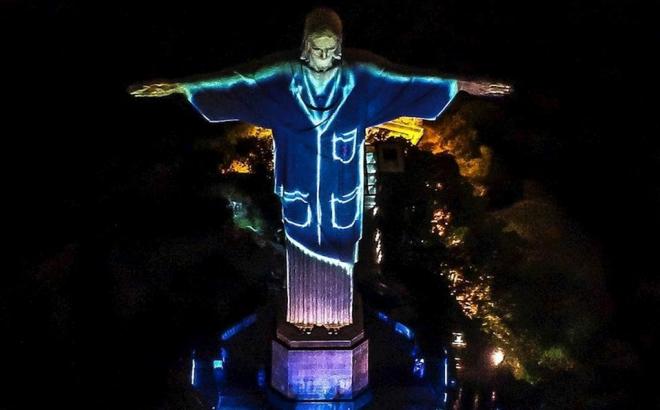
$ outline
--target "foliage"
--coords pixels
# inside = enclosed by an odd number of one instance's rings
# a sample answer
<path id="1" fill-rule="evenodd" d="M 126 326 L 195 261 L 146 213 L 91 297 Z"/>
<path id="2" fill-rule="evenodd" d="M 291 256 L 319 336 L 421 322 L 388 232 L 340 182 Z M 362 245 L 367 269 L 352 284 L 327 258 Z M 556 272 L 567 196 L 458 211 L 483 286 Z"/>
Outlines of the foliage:
<path id="1" fill-rule="evenodd" d="M 379 177 L 382 188 L 377 198 L 383 236 L 385 273 L 394 276 L 395 272 L 430 271 L 445 277 L 449 290 L 466 316 L 480 322 L 482 330 L 491 337 L 493 343 L 502 347 L 506 355 L 505 363 L 517 378 L 536 383 L 551 379 L 560 373 L 574 371 L 582 366 L 578 360 L 598 326 L 598 298 L 589 299 L 594 277 L 585 276 L 586 266 L 570 267 L 571 258 L 555 256 L 563 249 L 552 242 L 575 237 L 559 228 L 566 222 L 554 214 L 546 221 L 548 226 L 540 225 L 538 235 L 545 247 L 520 231 L 510 228 L 511 218 L 490 211 L 488 198 L 476 196 L 470 177 L 463 175 L 455 157 L 447 152 L 434 153 L 420 149 L 400 139 L 405 153 L 405 173 L 381 173 Z"/>

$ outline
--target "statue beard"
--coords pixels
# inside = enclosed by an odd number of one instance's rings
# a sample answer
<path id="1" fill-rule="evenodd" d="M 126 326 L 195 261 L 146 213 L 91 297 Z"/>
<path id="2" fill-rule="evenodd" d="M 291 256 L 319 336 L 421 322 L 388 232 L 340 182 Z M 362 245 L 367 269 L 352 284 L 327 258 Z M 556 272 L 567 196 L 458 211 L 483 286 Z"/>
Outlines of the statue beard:
<path id="1" fill-rule="evenodd" d="M 327 66 L 323 67 L 315 67 L 312 63 L 313 57 L 310 52 L 302 53 L 300 58 L 307 67 L 312 71 L 316 73 L 323 73 L 332 69 L 336 67 L 341 64 L 342 58 L 342 54 L 333 54 L 331 57 L 330 62 Z"/>
<path id="2" fill-rule="evenodd" d="M 340 58 L 333 57 L 328 65 L 323 67 L 316 67 L 312 65 L 310 59 L 308 59 L 304 60 L 307 67 L 313 71 L 317 73 L 323 73 L 328 71 L 338 66 L 341 60 Z"/>

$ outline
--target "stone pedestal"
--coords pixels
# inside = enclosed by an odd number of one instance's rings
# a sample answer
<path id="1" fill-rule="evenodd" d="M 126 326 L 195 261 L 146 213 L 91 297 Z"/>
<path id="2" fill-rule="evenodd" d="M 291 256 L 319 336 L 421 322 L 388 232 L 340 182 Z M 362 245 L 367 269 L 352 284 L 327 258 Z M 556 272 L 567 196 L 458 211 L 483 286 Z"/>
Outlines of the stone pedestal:
<path id="1" fill-rule="evenodd" d="M 368 341 L 363 331 L 362 312 L 355 312 L 356 323 L 342 328 L 335 334 L 329 334 L 325 328 L 315 327 L 310 334 L 305 334 L 291 324 L 282 322 L 278 325 L 276 338 L 272 342 L 271 386 L 289 399 L 305 401 L 332 400 L 348 400 L 354 398 L 368 386 Z"/>

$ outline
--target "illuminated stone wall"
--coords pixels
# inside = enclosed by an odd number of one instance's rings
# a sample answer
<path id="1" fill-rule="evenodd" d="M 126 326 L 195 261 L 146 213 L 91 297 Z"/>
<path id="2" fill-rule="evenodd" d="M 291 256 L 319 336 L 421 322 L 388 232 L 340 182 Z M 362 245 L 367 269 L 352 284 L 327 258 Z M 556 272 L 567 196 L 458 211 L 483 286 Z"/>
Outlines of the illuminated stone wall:
<path id="1" fill-rule="evenodd" d="M 353 348 L 343 349 L 289 350 L 276 341 L 272 341 L 273 353 L 272 386 L 289 398 L 300 400 L 327 400 L 348 399 L 352 398 L 366 387 L 368 382 L 368 344 L 366 340 Z"/>

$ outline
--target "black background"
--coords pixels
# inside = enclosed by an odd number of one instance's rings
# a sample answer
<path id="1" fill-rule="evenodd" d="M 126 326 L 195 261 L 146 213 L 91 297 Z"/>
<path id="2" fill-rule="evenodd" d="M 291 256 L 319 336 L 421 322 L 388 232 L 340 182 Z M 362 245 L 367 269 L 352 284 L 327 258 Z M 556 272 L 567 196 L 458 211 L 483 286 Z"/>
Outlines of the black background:
<path id="1" fill-rule="evenodd" d="M 492 78 L 513 83 L 517 93 L 505 102 L 510 117 L 502 120 L 515 129 L 506 140 L 490 142 L 518 177 L 538 179 L 602 250 L 608 288 L 614 301 L 617 331 L 646 356 L 657 343 L 657 334 L 646 329 L 658 312 L 657 243 L 659 198 L 656 93 L 657 72 L 650 63 L 658 45 L 657 25 L 641 6 L 620 1 L 583 2 L 575 1 L 508 2 L 494 1 L 410 1 L 388 2 L 372 0 L 360 2 L 325 2 L 344 18 L 345 46 L 368 49 L 397 62 L 433 68 L 461 77 Z M 124 92 L 129 84 L 155 78 L 172 78 L 211 71 L 299 45 L 304 16 L 317 2 L 258 3 L 254 2 L 101 2 L 65 1 L 54 2 L 16 1 L 3 4 L 3 65 L 5 69 L 3 134 L 7 192 L 4 201 L 11 255 L 5 280 L 19 284 L 22 270 L 33 260 L 82 235 L 88 234 L 106 223 L 94 211 L 94 203 L 131 177 L 125 165 L 158 154 L 164 135 L 213 132 L 183 100 L 167 99 L 146 102 L 132 99 Z M 11 306 L 4 313 L 14 315 L 21 311 Z M 175 139 L 175 145 L 186 148 L 185 141 Z"/>

